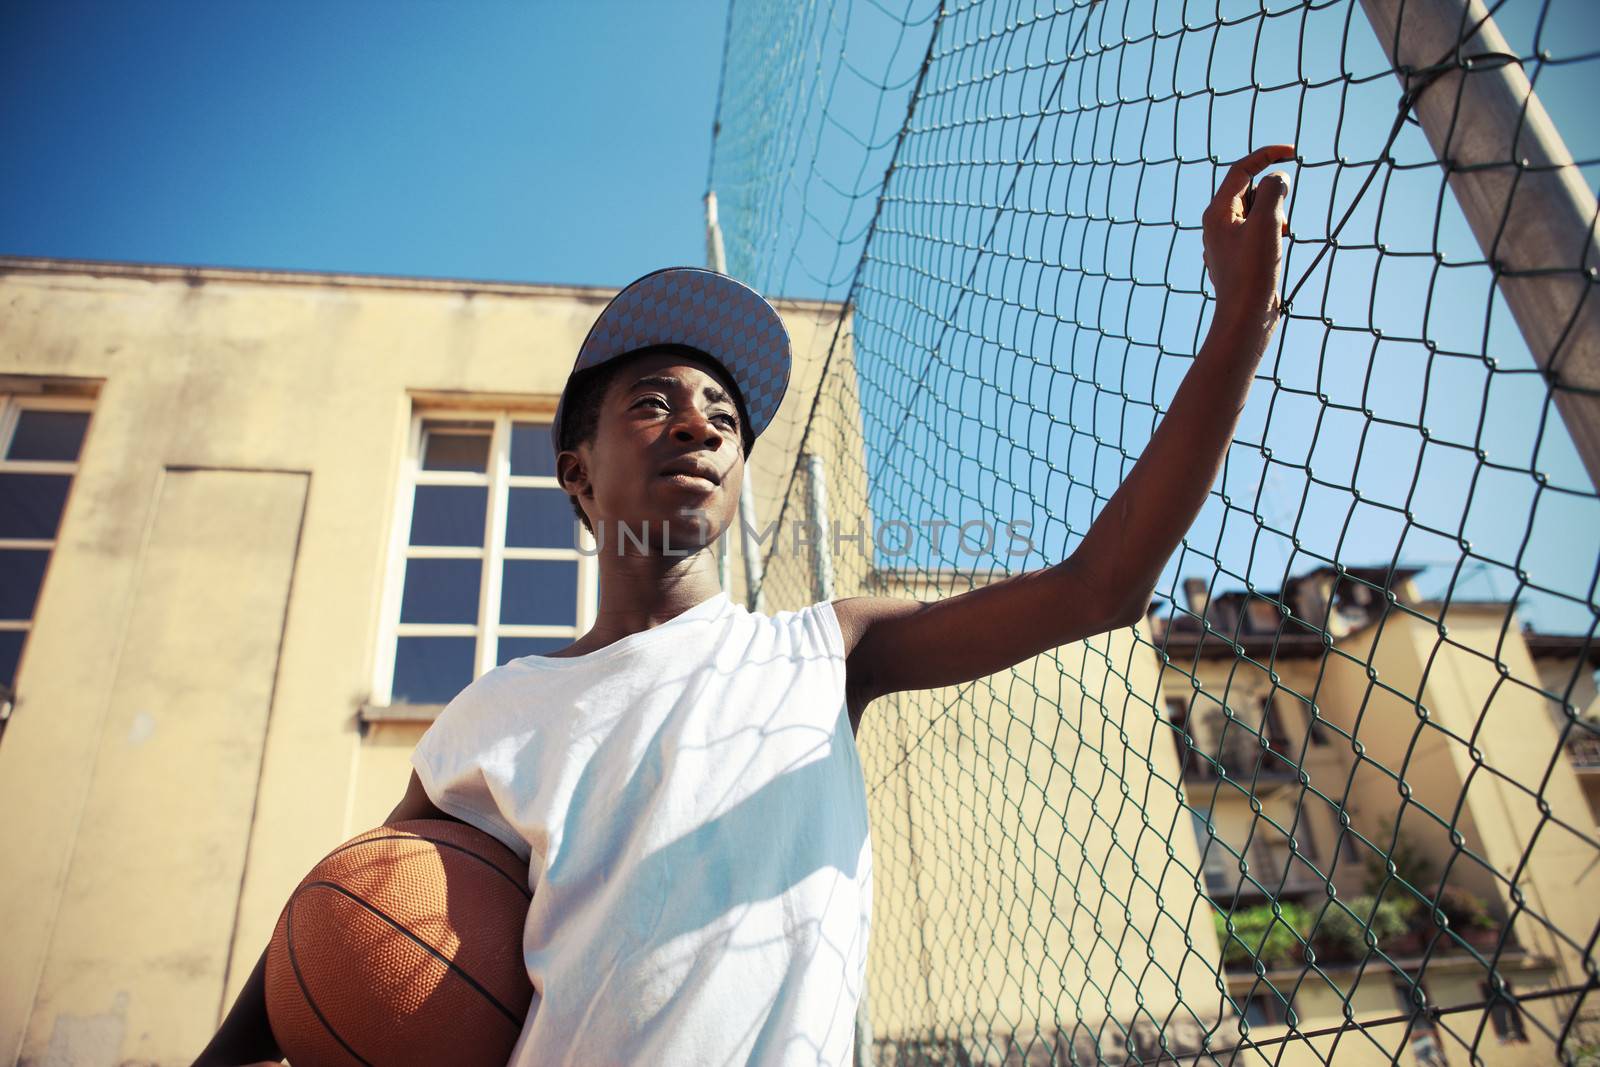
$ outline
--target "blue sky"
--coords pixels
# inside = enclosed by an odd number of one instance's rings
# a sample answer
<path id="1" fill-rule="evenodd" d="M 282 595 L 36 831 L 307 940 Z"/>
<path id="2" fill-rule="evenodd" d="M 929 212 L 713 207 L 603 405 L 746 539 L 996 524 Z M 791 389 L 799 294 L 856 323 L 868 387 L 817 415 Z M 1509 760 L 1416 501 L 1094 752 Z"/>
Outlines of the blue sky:
<path id="1" fill-rule="evenodd" d="M 1267 591 L 1320 564 L 1426 566 L 1424 593 L 1503 600 L 1518 589 L 1517 569 L 1555 596 L 1525 589 L 1522 615 L 1544 629 L 1588 630 L 1600 536 L 1600 504 L 1558 419 L 1539 434 L 1545 390 L 1510 313 L 1494 293 L 1478 247 L 1419 128 L 1404 126 L 1373 187 L 1356 199 L 1391 130 L 1401 89 L 1358 5 L 1337 0 L 1110 0 L 1052 15 L 1047 4 L 957 4 L 946 19 L 869 243 L 868 226 L 931 28 L 923 1 L 820 5 L 829 18 L 778 0 L 743 0 L 735 10 L 728 88 L 735 104 L 773 100 L 773 114 L 738 105 L 723 121 L 716 180 L 729 221 L 729 266 L 759 287 L 782 290 L 799 279 L 843 297 L 864 246 L 855 335 L 876 518 L 1030 520 L 1043 548 L 1032 568 L 1070 553 L 1101 504 L 1149 439 L 1151 403 L 1168 404 L 1207 318 L 1197 221 L 1225 164 L 1264 142 L 1297 143 L 1284 289 L 1306 280 L 1266 359 L 1244 415 L 1222 482 L 1190 532 L 1184 558 L 1169 565 L 1161 592 L 1194 574 L 1230 590 L 1248 579 Z M 1495 4 L 1500 27 L 1518 54 L 1554 58 L 1526 66 L 1591 184 L 1600 177 L 1600 130 L 1589 118 L 1600 51 L 1600 16 L 1591 0 L 1508 0 Z M 934 551 L 925 537 L 897 565 L 1017 569 L 1018 560 L 958 551 L 952 534 Z M 1351 204 L 1334 255 L 1311 260 Z M 1064 93 L 1040 109 L 1071 48 Z M 786 64 L 769 62 L 763 42 L 779 38 Z M 1461 267 L 1433 270 L 1434 249 Z"/>
<path id="2" fill-rule="evenodd" d="M 517 2 L 386 0 L 114 3 L 49 0 L 0 6 L 0 253 L 155 262 L 617 285 L 664 264 L 704 262 L 703 198 L 726 9 L 724 0 Z"/>
<path id="3" fill-rule="evenodd" d="M 704 262 L 703 206 L 727 6 L 725 0 L 513 2 L 154 2 L 131 4 L 53 0 L 0 7 L 0 254 L 613 285 L 665 264 Z M 1446 363 L 1424 386 L 1414 345 L 1372 352 L 1370 326 L 1472 352 L 1488 347 L 1510 369 L 1529 365 L 1515 328 L 1502 312 L 1486 328 L 1470 271 L 1443 278 L 1440 304 L 1425 323 L 1413 294 L 1426 282 L 1391 257 L 1376 288 L 1371 263 L 1349 253 L 1311 274 L 1297 306 L 1323 309 L 1349 333 L 1291 322 L 1268 361 L 1286 388 L 1254 390 L 1241 435 L 1272 446 L 1279 464 L 1262 464 L 1258 448 L 1236 446 L 1226 476 L 1239 513 L 1208 506 L 1190 537 L 1202 552 L 1183 569 L 1205 573 L 1208 555 L 1264 584 L 1315 564 L 1289 542 L 1355 566 L 1389 560 L 1450 564 L 1460 555 L 1453 541 L 1402 532 L 1395 512 L 1352 503 L 1347 486 L 1399 507 L 1421 467 L 1414 508 L 1426 523 L 1465 534 L 1490 561 L 1472 594 L 1506 595 L 1520 558 L 1538 581 L 1580 599 L 1589 593 L 1600 521 L 1593 497 L 1533 500 L 1530 482 L 1493 472 L 1477 487 L 1469 454 L 1419 448 L 1390 426 L 1373 435 L 1363 464 L 1353 462 L 1361 421 L 1348 410 L 1319 411 L 1315 391 L 1355 406 L 1369 377 L 1383 390 L 1374 410 L 1469 445 L 1479 431 L 1499 462 L 1544 468 L 1559 486 L 1587 485 L 1564 436 L 1533 445 L 1537 379 Z M 741 0 L 717 169 L 732 270 L 769 294 L 845 296 L 931 26 L 928 0 L 804 5 L 784 0 Z M 1067 379 L 1103 376 L 1101 402 L 1082 389 L 1053 413 L 1138 451 L 1149 428 L 1114 407 L 1129 380 L 1164 404 L 1184 364 L 1151 358 L 1150 332 L 1164 288 L 1199 286 L 1199 244 L 1180 231 L 1171 242 L 1108 243 L 1098 263 L 1067 263 L 1068 272 L 1127 269 L 1148 286 L 1108 300 L 1107 323 L 1131 302 L 1130 350 L 1114 356 L 1080 339 L 997 342 L 977 337 L 1019 326 L 973 299 L 917 407 L 869 411 L 869 447 L 892 446 L 906 416 L 937 428 L 945 447 L 901 449 L 884 457 L 875 505 L 881 519 L 930 505 L 901 493 L 922 469 L 932 473 L 943 514 L 1056 521 L 1046 561 L 1070 551 L 1062 517 L 1081 535 L 1095 492 L 1108 495 L 1120 474 L 1103 456 L 1036 420 L 997 450 L 970 413 L 975 373 L 1003 381 L 1021 365 Z M 1215 95 L 1204 113 L 1151 110 L 1140 142 L 1085 143 L 1052 118 L 1035 158 L 1139 157 L 1160 142 L 1186 159 L 1231 158 L 1262 141 L 1298 138 L 1303 156 L 1290 223 L 1303 240 L 1326 234 L 1330 199 L 1342 212 L 1364 171 L 1331 167 L 1333 158 L 1370 159 L 1388 130 L 1397 90 L 1367 29 L 1344 33 L 1345 4 L 1316 4 L 1304 26 L 1290 0 L 1268 4 L 1292 16 L 1260 21 L 1258 0 L 1190 2 L 1113 0 L 1097 36 L 1130 26 L 1240 20 L 1208 48 L 1137 45 L 1074 92 L 1138 98 L 1153 64 L 1180 93 L 1337 75 L 1336 39 L 1347 37 L 1346 69 L 1373 76 L 1345 94 L 1334 88 Z M 934 106 L 962 108 L 967 130 L 986 129 L 983 145 L 941 141 L 936 110 L 913 125 L 882 223 L 935 227 L 935 249 L 972 221 L 957 204 L 1004 168 L 968 167 L 961 194 L 918 189 L 919 173 L 951 175 L 950 155 L 1016 153 L 1026 124 L 993 117 L 1026 112 L 1034 74 L 992 77 L 983 96 L 945 92 Z M 1010 20 L 1011 4 L 964 7 L 948 23 L 927 91 L 961 81 L 963 65 L 1037 64 L 1066 45 L 1057 35 L 992 26 L 1006 50 L 962 45 L 983 18 Z M 1341 235 L 1428 249 L 1438 177 L 1423 169 L 1366 198 Z M 1589 0 L 1507 0 L 1498 18 L 1519 51 L 1545 46 L 1561 58 L 1600 48 L 1600 19 Z M 1116 212 L 1193 220 L 1209 192 L 1210 167 L 1150 167 L 1103 190 Z M 1600 160 L 1600 127 L 1587 120 L 1597 61 L 1543 67 L 1539 90 L 1579 159 Z M 1095 167 L 1081 181 L 1019 186 L 1014 217 L 1055 215 L 1042 240 L 1058 256 L 1082 236 L 1058 230 L 1063 208 L 1093 193 Z M 905 339 L 861 329 L 864 374 L 918 373 Z M 1443 205 L 1439 243 L 1459 261 L 1477 251 L 1452 205 Z M 1573 603 L 1528 611 L 1543 626 L 1587 628 L 1593 613 Z M 1059 393 L 1036 378 L 1015 396 L 1045 415 Z M 1200 313 L 1182 299 L 1170 304 L 1161 342 L 1183 351 L 1172 325 Z M 879 261 L 917 250 L 912 235 L 878 235 Z M 933 306 L 893 326 L 945 331 L 949 321 Z M 1041 248 L 1038 231 L 1000 228 L 997 246 Z M 1421 135 L 1408 128 L 1395 149 L 1404 160 L 1426 157 Z M 1042 482 L 1025 468 L 1026 455 L 1048 457 L 1058 472 Z M 1309 245 L 1289 250 L 1290 282 L 1309 265 Z M 1309 464 L 1335 487 L 1314 485 L 1299 470 Z M 1282 533 L 1258 536 L 1251 509 Z"/>

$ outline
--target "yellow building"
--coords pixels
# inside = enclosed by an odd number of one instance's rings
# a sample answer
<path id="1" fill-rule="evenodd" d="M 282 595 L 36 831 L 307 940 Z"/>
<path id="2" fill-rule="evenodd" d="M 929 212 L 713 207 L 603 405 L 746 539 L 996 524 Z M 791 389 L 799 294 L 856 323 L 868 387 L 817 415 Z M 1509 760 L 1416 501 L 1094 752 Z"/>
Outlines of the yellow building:
<path id="1" fill-rule="evenodd" d="M 1597 688 L 1600 660 L 1600 644 L 1579 635 L 1541 634 L 1525 628 L 1522 634 L 1543 688 L 1553 695 L 1547 702 L 1553 726 L 1564 738 L 1564 753 L 1578 779 L 1595 823 L 1600 826 L 1600 693 Z M 1594 729 L 1585 729 L 1570 722 L 1573 714 Z"/>
<path id="2" fill-rule="evenodd" d="M 1357 1022 L 1409 1015 L 1419 988 L 1441 1017 L 1286 1043 L 1285 1063 L 1315 1063 L 1334 1053 L 1353 1062 L 1468 1062 L 1470 1047 L 1486 1063 L 1554 1062 L 1554 1043 L 1578 999 L 1556 991 L 1582 986 L 1593 964 L 1591 935 L 1600 914 L 1593 733 L 1571 722 L 1592 704 L 1600 646 L 1580 638 L 1537 634 L 1514 625 L 1514 607 L 1502 602 L 1433 602 L 1419 597 L 1412 570 L 1325 569 L 1298 577 L 1284 591 L 1209 596 L 1204 581 L 1187 581 L 1188 610 L 1151 621 L 1151 639 L 1167 658 L 1161 690 L 1200 849 L 1205 886 L 1218 911 L 1246 930 L 1223 957 L 1227 983 L 1257 1042 L 1339 1027 L 1349 1009 Z M 1273 939 L 1262 952 L 1262 912 L 1274 903 L 1301 909 Z M 1598 1012 L 1586 1006 L 1571 1041 L 1593 1043 Z M 1379 937 L 1375 952 L 1351 938 L 1369 924 Z M 1530 998 L 1520 1006 L 1492 996 L 1496 987 Z M 1436 900 L 1450 926 L 1442 932 L 1429 913 Z M 1383 876 L 1389 856 L 1404 882 Z M 1262 976 L 1247 946 L 1267 965 Z"/>
<path id="3" fill-rule="evenodd" d="M 487 668 L 581 633 L 595 610 L 593 564 L 572 541 L 569 505 L 552 481 L 545 426 L 582 337 L 612 291 L 573 287 L 0 258 L 0 715 L 0 856 L 6 963 L 0 974 L 0 1064 L 185 1064 L 207 1039 L 264 945 L 289 890 L 329 848 L 384 819 L 405 785 L 411 748 L 441 704 Z M 1367 1020 L 1398 1013 L 1392 975 L 1416 975 L 1421 957 L 1363 973 L 1330 961 L 1295 989 L 1304 966 L 1274 968 L 1261 984 L 1228 964 L 1212 914 L 1233 904 L 1360 894 L 1367 856 L 1390 820 L 1449 871 L 1505 931 L 1495 970 L 1518 994 L 1583 982 L 1582 932 L 1595 927 L 1593 735 L 1571 725 L 1594 700 L 1588 644 L 1504 629 L 1505 605 L 1455 605 L 1446 641 L 1402 576 L 1393 583 L 1404 617 L 1320 573 L 1284 593 L 1299 619 L 1321 621 L 1275 637 L 1276 606 L 1196 595 L 1206 635 L 1182 614 L 1059 649 L 970 685 L 876 701 L 860 735 L 877 864 L 868 1007 L 882 1065 L 916 1049 L 971 1062 L 1031 1062 L 1046 1045 L 1090 1059 L 1234 1045 L 1242 1006 L 1252 1041 L 1280 1033 L 1291 1001 L 1301 1031 L 1337 1024 L 1343 996 Z M 835 304 L 777 299 L 798 353 L 790 395 L 751 459 L 758 529 L 781 519 L 765 576 L 769 610 L 864 592 L 934 599 L 989 579 L 978 574 L 881 570 L 868 544 L 830 545 L 826 568 L 792 540 L 824 478 L 831 534 L 872 533 L 847 309 Z M 1436 944 L 1421 975 L 1432 1004 L 1465 1004 L 1488 972 L 1471 953 Z M 1447 1016 L 1441 1025 L 1538 1030 L 1570 1002 L 1553 996 L 1522 1009 Z M 1417 1048 L 1402 1024 L 1339 1037 L 1340 1062 L 1370 1062 L 1382 1048 Z M 1519 1062 L 1534 1048 L 1480 1041 L 1486 1062 Z M 730 544 L 732 593 L 744 596 L 738 542 Z M 1453 817 L 1465 852 L 1427 814 Z M 1296 1040 L 1283 1062 L 1318 1061 Z M 1414 796 L 1402 811 L 1395 769 Z"/>
<path id="4" fill-rule="evenodd" d="M 575 549 L 568 498 L 555 487 L 545 428 L 584 334 L 613 291 L 571 287 L 0 258 L 0 596 L 0 709 L 7 713 L 0 745 L 3 965 L 0 971 L 0 1064 L 187 1063 L 205 1043 L 265 944 L 290 889 L 329 848 L 384 819 L 405 789 L 409 752 L 439 705 L 492 665 L 582 632 L 594 613 L 593 561 Z M 788 399 L 751 459 L 759 515 L 775 510 L 828 342 L 837 333 L 838 304 L 777 300 L 799 355 Z M 743 596 L 738 545 L 732 547 L 734 593 Z"/>

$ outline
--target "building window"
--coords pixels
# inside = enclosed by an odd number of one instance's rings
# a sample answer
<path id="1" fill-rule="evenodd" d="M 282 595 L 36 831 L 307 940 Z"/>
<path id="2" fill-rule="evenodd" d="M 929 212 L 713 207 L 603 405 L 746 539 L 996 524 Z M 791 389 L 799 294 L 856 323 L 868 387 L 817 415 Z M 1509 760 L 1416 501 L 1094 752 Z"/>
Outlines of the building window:
<path id="1" fill-rule="evenodd" d="M 1173 727 L 1172 735 L 1180 767 L 1180 775 L 1187 777 L 1195 772 L 1195 763 L 1199 756 L 1189 747 L 1193 737 L 1188 733 L 1188 703 L 1182 698 L 1169 697 L 1165 701 L 1168 719 Z"/>
<path id="2" fill-rule="evenodd" d="M 1410 1050 L 1419 1067 L 1450 1067 L 1439 1035 L 1439 1031 L 1432 1017 L 1424 1010 L 1424 1006 L 1433 1002 L 1419 979 L 1414 983 L 1408 978 L 1394 978 L 1392 985 L 1395 999 L 1400 1010 L 1411 1015 L 1410 1034 Z"/>
<path id="3" fill-rule="evenodd" d="M 1313 747 L 1326 747 L 1329 743 L 1326 721 L 1316 713 L 1308 703 L 1306 710 L 1310 725 L 1310 737 Z"/>
<path id="4" fill-rule="evenodd" d="M 1262 732 L 1274 752 L 1294 754 L 1300 749 L 1299 739 L 1290 735 L 1284 724 L 1284 718 L 1275 693 L 1268 693 L 1262 697 L 1260 723 Z"/>
<path id="5" fill-rule="evenodd" d="M 1489 1016 L 1494 1032 L 1502 1043 L 1524 1043 L 1528 1041 L 1520 1010 L 1510 983 L 1504 982 L 1504 993 L 1497 997 L 1488 982 L 1480 982 L 1480 990 L 1485 1001 L 1489 1002 Z"/>
<path id="6" fill-rule="evenodd" d="M 1337 811 L 1330 811 L 1330 817 L 1334 823 L 1335 831 L 1344 850 L 1345 858 L 1348 863 L 1359 866 L 1364 860 L 1364 854 L 1356 832 L 1340 823 Z"/>
<path id="7" fill-rule="evenodd" d="M 1220 708 L 1206 716 L 1215 747 L 1212 753 L 1229 777 L 1241 782 L 1248 782 L 1255 778 L 1280 779 L 1297 775 L 1299 767 L 1294 757 L 1299 745 L 1284 730 L 1279 709 L 1269 693 L 1256 700 L 1256 712 L 1253 722 L 1250 713 L 1239 713 L 1234 721 L 1228 721 Z M 1263 739 L 1268 747 L 1261 747 Z"/>
<path id="8" fill-rule="evenodd" d="M 1273 992 L 1248 996 L 1243 1007 L 1243 1018 L 1253 1028 L 1286 1024 L 1287 1018 L 1282 999 Z"/>
<path id="9" fill-rule="evenodd" d="M 78 463 L 90 419 L 89 401 L 73 398 L 41 396 L 16 397 L 0 394 L 0 706 L 7 707 L 16 684 L 18 670 Z"/>
<path id="10" fill-rule="evenodd" d="M 385 610 L 388 638 L 375 692 L 386 690 L 388 703 L 442 704 L 491 668 L 523 656 L 545 653 L 571 643 L 593 620 L 596 586 L 593 541 L 576 520 L 569 498 L 556 481 L 548 424 L 508 412 L 432 412 L 419 413 L 414 420 L 395 524 Z"/>
<path id="11" fill-rule="evenodd" d="M 1218 838 L 1214 836 L 1208 826 L 1208 814 L 1190 807 L 1192 827 L 1201 859 L 1202 871 L 1207 895 L 1214 897 L 1230 897 L 1238 890 L 1241 878 L 1236 855 Z"/>

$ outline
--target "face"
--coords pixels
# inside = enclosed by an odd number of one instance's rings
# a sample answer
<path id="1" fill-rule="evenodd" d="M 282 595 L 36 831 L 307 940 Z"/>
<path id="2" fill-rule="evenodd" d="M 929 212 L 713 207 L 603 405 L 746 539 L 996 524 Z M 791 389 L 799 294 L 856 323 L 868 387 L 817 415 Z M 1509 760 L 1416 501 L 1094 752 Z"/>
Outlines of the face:
<path id="1" fill-rule="evenodd" d="M 558 456 L 558 475 L 567 489 L 579 497 L 607 554 L 617 551 L 622 526 L 656 552 L 663 548 L 662 530 L 673 553 L 705 547 L 730 526 L 736 513 L 744 466 L 740 414 L 730 387 L 715 367 L 678 351 L 645 354 L 629 360 L 609 382 L 593 438 Z M 633 541 L 621 540 L 622 552 L 634 551 Z"/>

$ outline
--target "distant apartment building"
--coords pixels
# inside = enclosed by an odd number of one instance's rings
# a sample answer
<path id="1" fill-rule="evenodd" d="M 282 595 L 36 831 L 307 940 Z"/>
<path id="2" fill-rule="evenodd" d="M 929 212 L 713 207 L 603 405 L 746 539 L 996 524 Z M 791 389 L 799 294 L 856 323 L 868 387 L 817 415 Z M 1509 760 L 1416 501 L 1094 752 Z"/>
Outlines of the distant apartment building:
<path id="1" fill-rule="evenodd" d="M 1600 718 L 1594 687 L 1600 643 L 1581 637 L 1540 634 L 1515 624 L 1514 606 L 1503 602 L 1428 602 L 1417 594 L 1414 569 L 1324 569 L 1298 576 L 1282 591 L 1209 593 L 1204 580 L 1188 580 L 1185 609 L 1151 619 L 1151 641 L 1165 658 L 1160 699 L 1179 760 L 1208 898 L 1244 932 L 1223 949 L 1224 973 L 1255 1039 L 1338 1028 L 1348 1010 L 1357 1022 L 1412 1013 L 1419 992 L 1433 1008 L 1487 1007 L 1412 1023 L 1338 1035 L 1340 1053 L 1359 1063 L 1405 1040 L 1418 1064 L 1461 1063 L 1473 1044 L 1485 1063 L 1521 1063 L 1552 1054 L 1547 1038 L 1533 1046 L 1523 1011 L 1545 1015 L 1547 1033 L 1558 1033 L 1577 996 L 1545 996 L 1584 983 L 1600 891 L 1595 862 L 1597 752 Z M 1334 1037 L 1285 1044 L 1285 1063 L 1313 1062 L 1335 1049 Z M 1311 950 L 1281 929 L 1261 940 L 1275 902 Z M 1494 994 L 1498 985 L 1535 998 L 1521 1008 Z M 1435 903 L 1448 923 L 1442 930 L 1431 914 Z"/>

